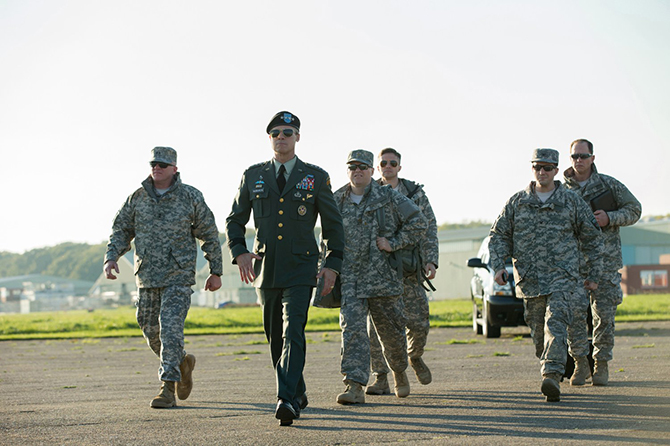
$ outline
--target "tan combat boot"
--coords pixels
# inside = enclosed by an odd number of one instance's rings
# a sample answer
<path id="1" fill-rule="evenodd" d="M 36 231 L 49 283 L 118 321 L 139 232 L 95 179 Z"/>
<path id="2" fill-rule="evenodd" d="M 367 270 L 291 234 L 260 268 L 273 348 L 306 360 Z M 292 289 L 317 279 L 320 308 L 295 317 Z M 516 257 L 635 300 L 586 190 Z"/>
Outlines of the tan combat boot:
<path id="1" fill-rule="evenodd" d="M 365 403 L 365 394 L 362 387 L 362 384 L 349 380 L 345 380 L 346 389 L 344 393 L 337 395 L 337 403 L 342 404 L 360 404 Z"/>
<path id="2" fill-rule="evenodd" d="M 432 375 L 429 369 L 421 357 L 416 358 L 410 358 L 410 364 L 414 370 L 415 373 L 418 380 L 422 385 L 426 385 L 431 383 L 432 379 Z"/>
<path id="3" fill-rule="evenodd" d="M 407 375 L 405 371 L 399 373 L 393 372 L 395 383 L 395 393 L 398 398 L 402 398 L 407 397 L 410 393 L 410 387 Z"/>
<path id="4" fill-rule="evenodd" d="M 585 356 L 575 358 L 575 369 L 571 378 L 570 379 L 570 384 L 574 386 L 580 386 L 585 384 L 587 379 L 591 377 L 591 374 L 589 362 L 587 356 Z"/>
<path id="5" fill-rule="evenodd" d="M 196 360 L 195 356 L 191 354 L 187 354 L 183 359 L 180 365 L 181 377 L 181 382 L 177 382 L 177 394 L 180 400 L 184 400 L 188 398 L 191 392 L 193 384 L 192 376 L 192 372 L 195 366 Z"/>
<path id="6" fill-rule="evenodd" d="M 386 373 L 381 374 L 377 374 L 374 382 L 371 386 L 367 386 L 365 393 L 371 395 L 385 395 L 390 394 L 390 387 L 388 382 L 388 378 Z"/>
<path id="7" fill-rule="evenodd" d="M 546 402 L 556 402 L 560 401 L 560 385 L 559 383 L 561 378 L 560 374 L 556 373 L 551 373 L 544 375 L 541 387 L 541 391 L 546 397 Z"/>
<path id="8" fill-rule="evenodd" d="M 151 402 L 151 408 L 170 408 L 176 406 L 175 389 L 175 382 L 169 381 L 164 381 L 161 387 L 160 392 Z"/>
<path id="9" fill-rule="evenodd" d="M 606 386 L 608 383 L 609 374 L 608 371 L 608 362 L 603 360 L 599 360 L 595 359 L 595 366 L 592 381 L 593 386 Z"/>

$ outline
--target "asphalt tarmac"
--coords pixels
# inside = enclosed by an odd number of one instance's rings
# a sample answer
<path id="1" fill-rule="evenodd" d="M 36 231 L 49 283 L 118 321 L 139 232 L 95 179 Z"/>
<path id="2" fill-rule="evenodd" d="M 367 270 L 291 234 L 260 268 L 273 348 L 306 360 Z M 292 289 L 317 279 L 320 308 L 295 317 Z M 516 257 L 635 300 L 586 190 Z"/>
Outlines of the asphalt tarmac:
<path id="1" fill-rule="evenodd" d="M 308 388 L 309 406 L 291 427 L 281 427 L 274 417 L 275 383 L 267 346 L 262 335 L 187 336 L 187 351 L 197 356 L 193 393 L 175 409 L 151 409 L 148 404 L 161 387 L 157 377 L 158 361 L 141 338 L 0 342 L 0 445 L 94 445 L 307 444 L 340 445 L 413 444 L 523 445 L 670 444 L 670 322 L 618 323 L 615 358 L 610 364 L 610 385 L 606 387 L 572 387 L 564 380 L 560 403 L 546 403 L 540 392 L 539 364 L 526 328 L 504 328 L 502 338 L 485 340 L 468 329 L 432 329 L 424 358 L 434 374 L 432 384 L 420 386 L 410 368 L 411 395 L 400 400 L 393 395 L 367 397 L 365 404 L 350 406 L 337 405 L 334 398 L 344 389 L 339 371 L 340 333 L 308 333 L 309 344 L 305 374 Z"/>

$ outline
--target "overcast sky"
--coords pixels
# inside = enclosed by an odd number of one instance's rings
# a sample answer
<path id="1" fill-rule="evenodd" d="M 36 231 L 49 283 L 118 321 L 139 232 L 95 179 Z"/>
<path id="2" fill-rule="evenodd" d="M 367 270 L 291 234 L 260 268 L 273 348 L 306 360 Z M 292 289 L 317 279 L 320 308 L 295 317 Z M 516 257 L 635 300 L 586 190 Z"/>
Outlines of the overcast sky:
<path id="1" fill-rule="evenodd" d="M 561 152 L 560 169 L 568 168 L 569 143 L 583 137 L 594 142 L 597 167 L 625 183 L 643 204 L 643 215 L 670 214 L 670 2 L 664 1 L 389 1 L 137 1 L 69 1 L 0 0 L 0 191 L 1 197 L 0 250 L 18 252 L 68 241 L 98 243 L 107 240 L 115 212 L 149 173 L 150 149 L 163 144 L 176 149 L 183 182 L 201 189 L 222 230 L 244 168 L 273 156 L 264 127 L 278 110 L 290 110 L 303 121 L 297 156 L 329 171 L 335 189 L 346 183 L 345 162 L 348 151 L 359 147 L 375 152 L 392 146 L 403 154 L 403 176 L 424 183 L 439 223 L 495 219 L 507 199 L 532 179 L 529 157 L 535 147 L 553 147 Z"/>

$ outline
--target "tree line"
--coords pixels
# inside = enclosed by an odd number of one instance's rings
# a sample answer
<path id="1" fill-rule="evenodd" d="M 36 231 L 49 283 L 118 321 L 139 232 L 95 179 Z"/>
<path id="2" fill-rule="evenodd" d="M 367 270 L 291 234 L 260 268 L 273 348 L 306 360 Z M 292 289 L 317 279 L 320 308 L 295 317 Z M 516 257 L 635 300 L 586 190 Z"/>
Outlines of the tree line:
<path id="1" fill-rule="evenodd" d="M 75 243 L 68 242 L 49 247 L 37 248 L 21 254 L 6 252 L 0 252 L 0 278 L 35 274 L 39 274 L 92 282 L 96 280 L 102 271 L 102 264 L 106 247 L 106 243 L 92 245 L 83 243 Z"/>
<path id="2" fill-rule="evenodd" d="M 102 272 L 103 262 L 107 243 L 93 244 L 66 242 L 53 246 L 33 249 L 21 254 L 0 251 L 0 278 L 19 276 L 33 274 L 38 274 L 57 277 L 94 282 Z M 219 240 L 223 245 L 225 238 L 224 234 L 220 233 Z M 248 234 L 253 234 L 253 230 L 248 230 Z"/>

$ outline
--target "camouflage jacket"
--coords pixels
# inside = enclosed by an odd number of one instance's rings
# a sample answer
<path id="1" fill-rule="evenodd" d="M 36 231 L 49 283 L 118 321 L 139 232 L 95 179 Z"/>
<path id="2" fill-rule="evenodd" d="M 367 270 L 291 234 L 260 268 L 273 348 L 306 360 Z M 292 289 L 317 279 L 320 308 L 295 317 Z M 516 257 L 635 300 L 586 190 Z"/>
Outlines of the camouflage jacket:
<path id="1" fill-rule="evenodd" d="M 344 246 L 344 231 L 341 217 L 334 200 L 328 173 L 319 167 L 297 159 L 282 193 L 278 189 L 273 163 L 269 161 L 251 166 L 244 172 L 239 189 L 226 222 L 226 234 L 233 264 L 237 256 L 248 252 L 245 237 L 246 225 L 253 209 L 253 219 L 256 230 L 253 252 L 263 258 L 254 261 L 254 270 L 256 277 L 253 283 L 256 288 L 286 288 L 296 286 L 315 286 L 318 270 L 319 250 L 314 233 L 317 216 L 320 218 L 327 256 L 325 266 L 338 272 L 341 268 Z"/>
<path id="2" fill-rule="evenodd" d="M 343 219 L 345 234 L 345 249 L 341 275 L 342 287 L 354 287 L 356 297 L 363 298 L 397 296 L 403 294 L 403 276 L 388 263 L 390 254 L 379 249 L 376 242 L 377 236 L 387 237 L 393 251 L 417 243 L 427 226 L 426 218 L 422 215 L 419 208 L 411 200 L 389 187 L 383 187 L 373 180 L 368 187 L 360 204 L 353 203 L 350 198 L 351 186 L 347 184 L 335 192 L 334 196 Z M 380 232 L 377 210 L 383 209 L 386 232 Z"/>
<path id="3" fill-rule="evenodd" d="M 582 188 L 574 177 L 575 173 L 572 167 L 564 171 L 565 186 L 576 192 L 588 203 L 594 198 L 609 189 L 612 193 L 617 205 L 617 210 L 607 212 L 610 222 L 607 226 L 602 228 L 604 248 L 603 259 L 603 267 L 606 272 L 617 271 L 623 267 L 621 244 L 619 232 L 619 227 L 633 225 L 638 221 L 641 215 L 641 204 L 625 185 L 612 177 L 598 173 L 595 164 L 592 164 L 592 173 L 586 185 Z"/>
<path id="4" fill-rule="evenodd" d="M 542 203 L 535 193 L 535 182 L 531 182 L 526 189 L 517 193 L 510 198 L 491 228 L 489 248 L 492 266 L 496 272 L 504 268 L 504 261 L 508 256 L 513 259 L 517 296 L 522 297 L 535 297 L 559 291 L 573 291 L 576 286 L 582 286 L 582 279 L 580 275 L 580 245 L 586 257 L 588 272 L 587 276 L 588 280 L 598 283 L 602 274 L 602 237 L 596 221 L 588 205 L 575 193 L 563 187 L 559 181 L 555 181 L 555 191 L 546 202 Z"/>
<path id="5" fill-rule="evenodd" d="M 406 179 L 400 179 L 397 191 L 405 196 L 409 196 L 411 191 L 413 192 L 409 198 L 417 205 L 426 219 L 428 225 L 427 230 L 423 233 L 419 242 L 421 257 L 424 268 L 427 263 L 433 263 L 437 268 L 439 260 L 439 242 L 437 232 L 437 225 L 436 218 L 422 185 Z M 381 185 L 381 179 L 376 181 Z"/>
<path id="6" fill-rule="evenodd" d="M 135 240 L 134 268 L 137 286 L 141 288 L 154 288 L 172 285 L 194 285 L 197 249 L 196 239 L 201 240 L 201 246 L 210 265 L 210 274 L 222 275 L 222 253 L 214 216 L 204 200 L 202 193 L 193 187 L 182 183 L 178 172 L 174 182 L 165 194 L 158 196 L 155 190 L 151 176 L 142 182 L 142 187 L 131 194 L 116 215 L 105 257 L 105 262 L 109 260 L 117 261 L 120 257 L 131 249 L 131 240 Z"/>

